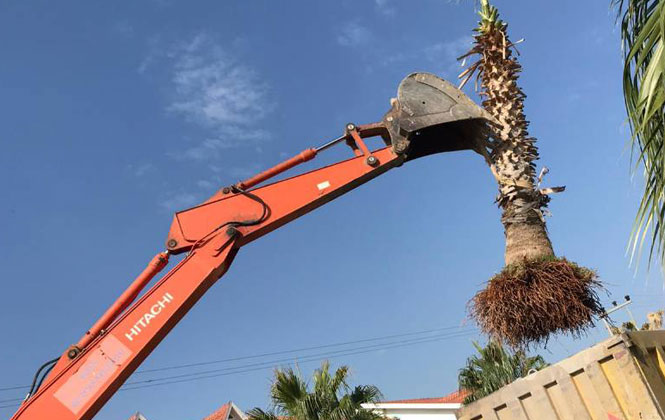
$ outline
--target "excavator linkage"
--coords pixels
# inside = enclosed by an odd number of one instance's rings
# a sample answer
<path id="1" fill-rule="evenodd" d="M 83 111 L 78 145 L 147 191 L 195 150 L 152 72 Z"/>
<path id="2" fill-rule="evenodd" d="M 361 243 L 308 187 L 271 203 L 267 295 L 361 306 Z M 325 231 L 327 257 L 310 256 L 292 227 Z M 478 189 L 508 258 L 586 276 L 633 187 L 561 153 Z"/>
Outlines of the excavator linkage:
<path id="1" fill-rule="evenodd" d="M 342 136 L 317 148 L 310 148 L 271 168 L 241 182 L 222 188 L 201 204 L 176 213 L 166 241 L 167 251 L 158 254 L 138 277 L 78 341 L 38 371 L 35 381 L 43 368 L 48 367 L 10 420 L 90 420 L 186 313 L 227 270 L 241 247 L 361 185 L 406 161 L 435 153 L 467 149 L 478 150 L 486 135 L 491 117 L 451 84 L 431 74 L 414 72 L 403 80 L 389 111 L 380 122 L 364 125 L 347 124 Z M 265 185 L 260 184 L 304 162 L 314 159 L 319 153 L 339 143 L 346 143 L 353 151 L 354 157 Z M 140 295 L 142 291 L 168 263 L 169 255 L 186 253 L 185 257 Z M 364 138 L 380 136 L 386 145 L 371 151 L 364 142 Z"/>

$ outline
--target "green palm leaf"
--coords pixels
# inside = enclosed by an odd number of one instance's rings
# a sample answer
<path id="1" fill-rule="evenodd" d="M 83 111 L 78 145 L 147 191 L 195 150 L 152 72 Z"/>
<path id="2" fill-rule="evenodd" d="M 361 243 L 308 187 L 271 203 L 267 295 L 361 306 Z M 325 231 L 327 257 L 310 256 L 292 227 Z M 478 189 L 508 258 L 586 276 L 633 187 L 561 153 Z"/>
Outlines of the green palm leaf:
<path id="1" fill-rule="evenodd" d="M 248 417 L 254 420 L 279 420 L 279 416 L 272 411 L 265 411 L 257 407 L 252 409 L 247 412 Z"/>
<path id="2" fill-rule="evenodd" d="M 519 378 L 526 376 L 532 370 L 540 370 L 548 365 L 541 356 L 528 357 L 524 352 L 520 351 L 511 354 L 499 343 L 491 341 L 484 348 L 475 342 L 473 344 L 478 354 L 468 358 L 465 367 L 460 370 L 458 377 L 459 387 L 469 393 L 464 402 L 469 403 L 488 395 Z"/>
<path id="3" fill-rule="evenodd" d="M 649 237 L 649 262 L 656 256 L 662 261 L 665 254 L 665 233 L 663 229 L 665 218 L 665 157 L 663 141 L 665 130 L 665 52 L 663 42 L 665 31 L 665 2 L 658 0 L 615 0 L 621 19 L 621 32 L 625 59 L 623 77 L 624 98 L 632 134 L 631 140 L 635 165 L 643 167 L 645 180 L 643 196 L 640 202 L 631 235 L 630 250 L 632 259 L 639 258 L 647 237 Z"/>
<path id="4" fill-rule="evenodd" d="M 348 366 L 341 366 L 331 374 L 329 362 L 325 361 L 314 373 L 312 391 L 308 385 L 297 372 L 290 368 L 276 370 L 274 381 L 271 387 L 271 397 L 272 409 L 267 411 L 257 408 L 252 409 L 248 413 L 250 420 L 279 420 L 279 416 L 287 416 L 297 420 L 374 420 L 383 419 L 382 415 L 363 409 L 360 404 L 376 402 L 381 398 L 381 393 L 375 386 L 369 385 L 356 386 L 353 390 L 348 384 L 349 370 Z"/>

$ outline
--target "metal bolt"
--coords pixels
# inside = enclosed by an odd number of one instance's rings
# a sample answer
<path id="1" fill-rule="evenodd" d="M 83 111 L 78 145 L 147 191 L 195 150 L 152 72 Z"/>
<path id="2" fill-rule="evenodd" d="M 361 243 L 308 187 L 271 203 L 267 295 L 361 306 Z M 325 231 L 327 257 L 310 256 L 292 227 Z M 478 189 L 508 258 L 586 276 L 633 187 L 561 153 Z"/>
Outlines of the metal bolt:
<path id="1" fill-rule="evenodd" d="M 229 237 L 233 237 L 237 235 L 239 233 L 237 229 L 234 227 L 229 227 L 226 232 L 226 233 Z"/>
<path id="2" fill-rule="evenodd" d="M 353 123 L 349 123 L 348 125 L 347 123 L 346 129 L 349 131 L 351 131 L 355 129 L 355 125 Z"/>
<path id="3" fill-rule="evenodd" d="M 393 118 L 394 117 L 391 116 L 387 117 L 387 121 L 390 122 L 394 121 L 393 120 Z"/>
<path id="4" fill-rule="evenodd" d="M 173 248 L 177 246 L 178 244 L 178 242 L 174 239 L 169 239 L 167 243 L 167 247 L 169 248 Z"/>
<path id="5" fill-rule="evenodd" d="M 229 194 L 231 191 L 230 187 L 224 187 L 222 191 L 224 195 L 225 194 Z"/>
<path id="6" fill-rule="evenodd" d="M 366 161 L 368 165 L 369 165 L 373 167 L 377 166 L 379 163 L 378 159 L 374 156 L 369 156 Z"/>
<path id="7" fill-rule="evenodd" d="M 395 148 L 396 152 L 399 153 L 403 153 L 406 149 L 407 145 L 405 144 L 407 143 L 402 140 L 400 140 L 396 143 Z"/>
<path id="8" fill-rule="evenodd" d="M 79 350 L 76 348 L 72 348 L 68 350 L 67 355 L 70 360 L 76 358 L 76 357 L 79 353 Z"/>

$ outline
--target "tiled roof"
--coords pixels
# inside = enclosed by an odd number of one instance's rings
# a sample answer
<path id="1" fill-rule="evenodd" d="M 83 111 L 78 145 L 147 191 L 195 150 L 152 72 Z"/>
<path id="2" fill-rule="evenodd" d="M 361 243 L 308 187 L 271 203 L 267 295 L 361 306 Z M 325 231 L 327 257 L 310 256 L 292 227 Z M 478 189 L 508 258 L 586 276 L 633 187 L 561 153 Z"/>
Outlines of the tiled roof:
<path id="1" fill-rule="evenodd" d="M 214 412 L 204 419 L 205 420 L 226 420 L 228 416 L 229 412 L 231 408 L 231 403 L 229 402 L 220 407 L 217 411 Z"/>
<path id="2" fill-rule="evenodd" d="M 409 399 L 399 400 L 385 401 L 380 402 L 382 403 L 407 404 L 426 404 L 449 403 L 447 404 L 462 403 L 465 397 L 468 395 L 468 391 L 461 390 L 463 391 L 456 391 L 452 393 L 442 397 L 427 398 Z"/>

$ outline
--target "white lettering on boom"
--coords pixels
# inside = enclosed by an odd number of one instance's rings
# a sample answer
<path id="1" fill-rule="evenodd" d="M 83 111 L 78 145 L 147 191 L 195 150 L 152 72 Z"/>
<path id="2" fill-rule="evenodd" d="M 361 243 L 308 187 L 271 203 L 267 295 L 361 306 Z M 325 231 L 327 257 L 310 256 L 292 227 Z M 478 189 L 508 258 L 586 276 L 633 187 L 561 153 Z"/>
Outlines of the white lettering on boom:
<path id="1" fill-rule="evenodd" d="M 126 338 L 131 342 L 150 324 L 151 320 L 161 313 L 166 306 L 174 300 L 171 294 L 167 292 L 163 297 L 150 307 L 149 312 L 144 313 L 134 325 L 134 326 L 130 328 L 129 332 L 125 333 Z"/>

